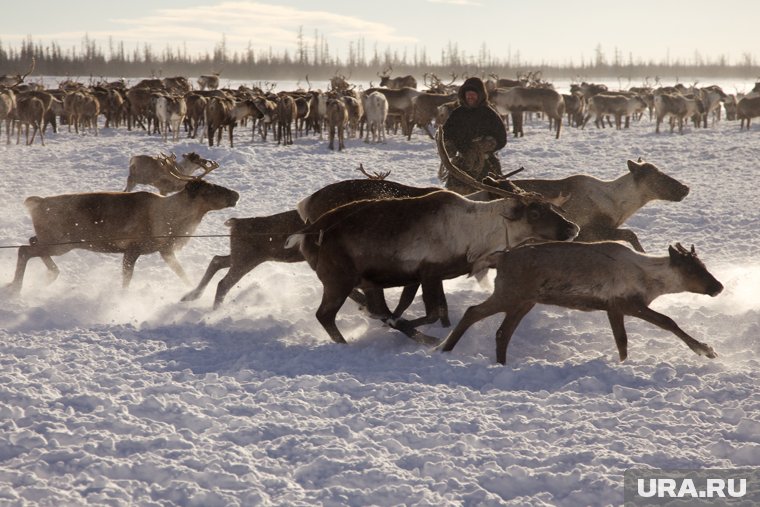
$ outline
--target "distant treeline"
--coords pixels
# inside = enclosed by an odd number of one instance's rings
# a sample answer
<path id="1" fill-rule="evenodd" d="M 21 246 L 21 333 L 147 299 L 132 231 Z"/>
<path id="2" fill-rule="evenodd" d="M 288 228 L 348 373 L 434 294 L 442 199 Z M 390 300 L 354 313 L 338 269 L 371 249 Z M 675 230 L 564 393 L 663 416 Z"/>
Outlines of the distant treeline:
<path id="1" fill-rule="evenodd" d="M 9 47 L 0 42 L 0 74 L 24 74 L 35 60 L 34 72 L 26 79 L 33 82 L 35 75 L 67 76 L 81 80 L 98 80 L 102 77 L 122 77 L 126 78 L 186 76 L 192 77 L 219 71 L 222 80 L 299 80 L 306 86 L 305 77 L 312 81 L 323 81 L 339 74 L 351 80 L 378 80 L 377 74 L 392 67 L 392 76 L 410 74 L 420 77 L 431 72 L 446 82 L 452 77 L 496 75 L 507 79 L 538 72 L 543 79 L 572 79 L 585 80 L 618 78 L 623 82 L 638 83 L 646 81 L 653 85 L 658 78 L 665 82 L 677 79 L 684 81 L 697 77 L 760 79 L 760 68 L 751 55 L 745 53 L 741 64 L 730 64 L 724 56 L 715 61 L 702 59 L 697 53 L 692 62 L 673 61 L 655 62 L 621 58 L 617 50 L 611 61 L 606 58 L 600 47 L 596 48 L 595 57 L 586 62 L 565 65 L 521 62 L 519 52 L 506 60 L 493 57 L 484 46 L 477 55 L 468 55 L 458 50 L 457 44 L 451 44 L 443 51 L 439 62 L 432 62 L 424 50 L 411 53 L 376 49 L 368 56 L 362 40 L 350 45 L 346 59 L 332 54 L 326 42 L 315 33 L 314 44 L 306 44 L 300 32 L 296 52 L 263 50 L 228 51 L 224 37 L 211 53 L 189 55 L 186 50 L 168 47 L 158 54 L 148 44 L 127 51 L 123 42 L 109 41 L 107 51 L 85 35 L 80 47 L 63 48 L 55 42 L 44 45 L 29 37 L 18 47 Z"/>

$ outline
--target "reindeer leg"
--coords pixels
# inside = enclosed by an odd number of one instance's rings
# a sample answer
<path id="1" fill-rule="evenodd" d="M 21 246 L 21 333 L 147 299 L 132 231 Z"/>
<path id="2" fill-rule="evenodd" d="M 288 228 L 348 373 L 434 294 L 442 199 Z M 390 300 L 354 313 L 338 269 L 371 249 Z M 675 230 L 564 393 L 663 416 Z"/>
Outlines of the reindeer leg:
<path id="1" fill-rule="evenodd" d="M 449 319 L 447 302 L 445 294 L 443 290 L 443 283 L 439 280 L 432 282 L 423 282 L 422 288 L 423 292 L 423 301 L 425 305 L 426 313 L 431 316 L 434 316 L 441 321 L 441 327 L 450 327 L 451 324 Z M 435 323 L 435 320 L 430 321 Z"/>
<path id="2" fill-rule="evenodd" d="M 261 263 L 261 259 L 255 262 L 249 263 L 243 266 L 233 265 L 227 273 L 218 284 L 214 302 L 214 309 L 216 309 L 223 303 L 224 299 L 228 293 L 244 276 Z"/>
<path id="3" fill-rule="evenodd" d="M 455 328 L 451 331 L 442 344 L 437 347 L 436 350 L 447 352 L 452 350 L 469 327 L 479 321 L 499 312 L 505 311 L 505 306 L 499 299 L 493 295 L 481 304 L 469 307 L 465 312 L 462 318 Z"/>
<path id="4" fill-rule="evenodd" d="M 231 264 L 231 255 L 221 256 L 218 255 L 213 257 L 207 269 L 197 287 L 185 295 L 181 299 L 182 302 L 193 301 L 200 297 L 210 281 L 213 277 L 220 269 L 229 268 Z"/>
<path id="5" fill-rule="evenodd" d="M 622 229 L 614 228 L 603 225 L 588 224 L 583 227 L 575 241 L 588 242 L 609 240 L 616 241 L 627 241 L 637 251 L 641 252 L 645 251 L 638 238 L 634 232 L 628 229 Z"/>
<path id="6" fill-rule="evenodd" d="M 624 316 L 623 312 L 616 308 L 611 308 L 607 309 L 607 314 L 619 354 L 620 362 L 624 361 L 627 357 L 627 346 L 628 342 L 627 335 L 624 325 Z"/>
<path id="7" fill-rule="evenodd" d="M 176 258 L 173 250 L 164 250 L 159 252 L 162 258 L 169 266 L 175 274 L 182 279 L 185 283 L 189 285 L 190 283 L 189 279 L 186 274 L 184 270 Z"/>
<path id="8" fill-rule="evenodd" d="M 337 313 L 344 303 L 349 294 L 353 288 L 350 284 L 342 283 L 337 283 L 323 284 L 323 298 L 315 316 L 333 341 L 337 343 L 346 343 L 345 339 L 337 327 L 335 320 Z"/>
<path id="9" fill-rule="evenodd" d="M 124 255 L 122 265 L 122 271 L 123 281 L 122 285 L 124 289 L 128 288 L 130 284 L 133 274 L 136 261 L 139 257 L 140 253 L 133 251 L 127 251 Z"/>
<path id="10" fill-rule="evenodd" d="M 434 280 L 424 280 L 422 283 L 422 295 L 426 313 L 424 317 L 417 318 L 409 321 L 412 326 L 416 327 L 421 325 L 434 323 L 440 319 L 443 327 L 450 327 L 450 322 L 448 315 L 448 308 L 442 282 L 439 278 Z M 398 307 L 394 312 L 394 316 L 399 316 L 409 305 L 417 290 L 417 285 L 405 287 L 400 301 Z M 408 288 L 409 294 L 404 295 Z"/>
<path id="11" fill-rule="evenodd" d="M 685 332 L 668 316 L 659 313 L 640 303 L 632 303 L 629 307 L 625 309 L 625 313 L 649 322 L 663 329 L 671 332 L 683 340 L 692 351 L 699 355 L 703 355 L 709 358 L 716 358 L 717 354 L 712 347 L 705 343 L 697 341 Z"/>
<path id="12" fill-rule="evenodd" d="M 534 303 L 523 303 L 508 311 L 506 317 L 496 334 L 496 353 L 497 363 L 506 364 L 506 354 L 508 345 L 514 332 L 524 316 L 533 308 Z"/>
<path id="13" fill-rule="evenodd" d="M 367 305 L 367 298 L 365 294 L 361 291 L 357 289 L 353 289 L 348 297 L 358 305 L 359 305 L 360 309 L 366 309 Z"/>
<path id="14" fill-rule="evenodd" d="M 48 269 L 47 278 L 47 282 L 51 283 L 57 279 L 60 271 L 58 267 L 47 252 L 47 250 L 42 248 L 35 244 L 36 238 L 31 239 L 32 244 L 20 246 L 18 252 L 17 264 L 13 281 L 7 286 L 11 291 L 16 293 L 20 292 L 22 285 L 26 267 L 29 260 L 34 257 L 39 257 Z"/>
<path id="15" fill-rule="evenodd" d="M 393 312 L 393 318 L 400 318 L 403 313 L 411 304 L 421 284 L 411 284 L 404 287 L 398 303 L 396 307 Z"/>
<path id="16" fill-rule="evenodd" d="M 7 286 L 12 292 L 16 293 L 20 292 L 23 282 L 26 266 L 30 258 L 34 256 L 31 246 L 24 245 L 19 247 L 18 251 L 17 264 L 13 281 Z"/>
<path id="17" fill-rule="evenodd" d="M 366 303 L 367 309 L 372 317 L 381 320 L 390 327 L 400 331 L 408 337 L 419 343 L 427 345 L 434 345 L 438 343 L 438 339 L 425 334 L 417 330 L 415 323 L 397 317 L 391 313 L 386 303 L 383 290 L 378 288 L 364 289 L 366 297 Z"/>
<path id="18" fill-rule="evenodd" d="M 48 269 L 47 278 L 47 283 L 49 284 L 53 282 L 58 278 L 60 271 L 56 264 L 49 255 L 41 255 L 40 258 L 47 268 Z"/>
<path id="19" fill-rule="evenodd" d="M 364 288 L 366 309 L 372 318 L 382 320 L 387 322 L 394 318 L 385 300 L 383 288 Z"/>
<path id="20" fill-rule="evenodd" d="M 616 240 L 622 240 L 630 243 L 636 251 L 643 252 L 645 251 L 638 238 L 634 232 L 628 229 L 614 229 L 611 239 Z"/>
<path id="21" fill-rule="evenodd" d="M 434 337 L 425 334 L 416 329 L 416 327 L 404 319 L 398 319 L 392 322 L 388 322 L 388 325 L 394 329 L 401 331 L 405 335 L 420 344 L 429 346 L 438 345 L 441 341 Z"/>

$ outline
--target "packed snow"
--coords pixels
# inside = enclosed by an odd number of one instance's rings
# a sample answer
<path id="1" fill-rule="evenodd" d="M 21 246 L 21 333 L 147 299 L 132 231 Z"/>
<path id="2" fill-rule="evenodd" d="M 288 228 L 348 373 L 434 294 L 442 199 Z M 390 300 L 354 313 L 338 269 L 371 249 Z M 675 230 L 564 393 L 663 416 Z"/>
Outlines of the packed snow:
<path id="1" fill-rule="evenodd" d="M 542 119 L 526 122 L 524 138 L 511 137 L 500 155 L 505 171 L 525 167 L 524 177 L 559 178 L 583 172 L 608 181 L 626 173 L 626 160 L 641 157 L 692 188 L 684 202 L 650 202 L 627 222 L 650 254 L 666 255 L 668 244 L 694 245 L 705 265 L 726 287 L 717 298 L 683 293 L 659 298 L 652 307 L 671 316 L 688 334 L 715 347 L 718 359 L 697 356 L 675 336 L 642 321 L 628 318 L 629 358 L 620 363 L 605 313 L 538 306 L 524 319 L 512 340 L 506 366 L 495 363 L 494 337 L 501 315 L 474 325 L 451 353 L 437 353 L 370 318 L 349 300 L 338 314 L 338 323 L 349 344 L 333 344 L 315 318 L 322 286 L 306 264 L 264 263 L 241 280 L 218 310 L 211 310 L 218 274 L 199 301 L 183 304 L 180 299 L 189 289 L 156 254 L 139 258 L 130 289 L 121 290 L 121 256 L 76 250 L 55 259 L 62 274 L 49 286 L 41 260 L 31 259 L 20 296 L 0 291 L 0 500 L 3 505 L 219 506 L 510 505 L 615 505 L 623 502 L 623 472 L 634 467 L 693 469 L 760 466 L 760 362 L 757 354 L 760 329 L 760 214 L 757 203 L 760 127 L 740 131 L 738 122 L 722 121 L 704 130 L 687 126 L 683 134 L 657 133 L 647 115 L 629 129 L 564 128 L 558 141 Z M 194 151 L 221 164 L 207 179 L 236 190 L 242 195 L 236 207 L 209 213 L 189 244 L 177 256 L 195 283 L 214 255 L 228 253 L 226 218 L 262 216 L 293 209 L 298 201 L 330 182 L 359 177 L 359 163 L 370 171 L 391 171 L 389 179 L 413 185 L 437 185 L 438 161 L 434 144 L 420 129 L 408 140 L 396 134 L 378 146 L 348 138 L 345 152 L 332 152 L 318 136 L 300 137 L 289 147 L 251 139 L 250 127 L 236 129 L 235 147 L 210 147 L 190 138 L 164 144 L 160 136 L 118 128 L 76 134 L 63 127 L 59 134 L 47 133 L 46 146 L 0 145 L 0 197 L 0 276 L 9 283 L 15 270 L 17 246 L 26 243 L 34 231 L 23 202 L 27 196 L 124 189 L 131 155 Z M 467 307 L 484 301 L 491 289 L 467 277 L 445 282 L 452 320 L 455 324 Z M 421 330 L 440 339 L 449 331 L 436 323 Z M 407 313 L 420 316 L 423 304 L 418 299 Z"/>

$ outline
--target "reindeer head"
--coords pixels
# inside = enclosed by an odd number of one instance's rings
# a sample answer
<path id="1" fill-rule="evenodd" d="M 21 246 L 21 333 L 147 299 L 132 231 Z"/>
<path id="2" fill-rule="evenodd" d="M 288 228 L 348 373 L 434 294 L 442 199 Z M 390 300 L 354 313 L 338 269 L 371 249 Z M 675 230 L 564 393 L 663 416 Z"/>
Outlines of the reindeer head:
<path id="1" fill-rule="evenodd" d="M 697 256 L 694 246 L 693 244 L 690 251 L 684 248 L 679 242 L 674 245 L 670 245 L 668 250 L 671 267 L 678 271 L 684 284 L 686 290 L 700 294 L 706 294 L 713 297 L 718 295 L 724 288 L 722 284 L 709 272 L 704 264 Z"/>

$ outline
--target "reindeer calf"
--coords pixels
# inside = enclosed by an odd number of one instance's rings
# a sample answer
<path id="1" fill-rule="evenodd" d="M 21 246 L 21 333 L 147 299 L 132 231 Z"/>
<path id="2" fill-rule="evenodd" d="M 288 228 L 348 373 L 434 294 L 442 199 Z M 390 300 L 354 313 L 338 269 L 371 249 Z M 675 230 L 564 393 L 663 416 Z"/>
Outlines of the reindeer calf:
<path id="1" fill-rule="evenodd" d="M 621 361 L 627 358 L 627 336 L 624 324 L 624 315 L 638 317 L 678 336 L 697 354 L 713 358 L 718 356 L 709 345 L 696 340 L 685 332 L 670 318 L 649 308 L 649 304 L 656 298 L 667 293 L 690 292 L 715 296 L 723 290 L 722 284 L 712 276 L 698 258 L 693 246 L 689 252 L 679 244 L 669 247 L 669 256 L 657 257 L 638 253 L 617 242 L 579 243 L 550 242 L 542 244 L 522 246 L 509 251 L 492 254 L 485 263 L 497 269 L 494 292 L 485 302 L 467 309 L 460 322 L 438 348 L 443 351 L 450 351 L 471 325 L 496 313 L 505 312 L 506 316 L 496 334 L 496 354 L 498 362 L 504 364 L 509 341 L 523 317 L 537 304 L 549 304 L 586 311 L 602 310 L 607 312 Z"/>
<path id="2" fill-rule="evenodd" d="M 286 238 L 304 228 L 304 223 L 296 210 L 292 210 L 265 217 L 231 218 L 224 223 L 230 227 L 230 254 L 214 256 L 198 286 L 183 297 L 181 301 L 192 301 L 199 298 L 213 277 L 220 269 L 229 268 L 228 272 L 218 284 L 213 307 L 218 308 L 231 288 L 246 274 L 262 263 L 268 261 L 289 262 L 301 262 L 305 260 L 299 249 L 284 249 Z"/>

